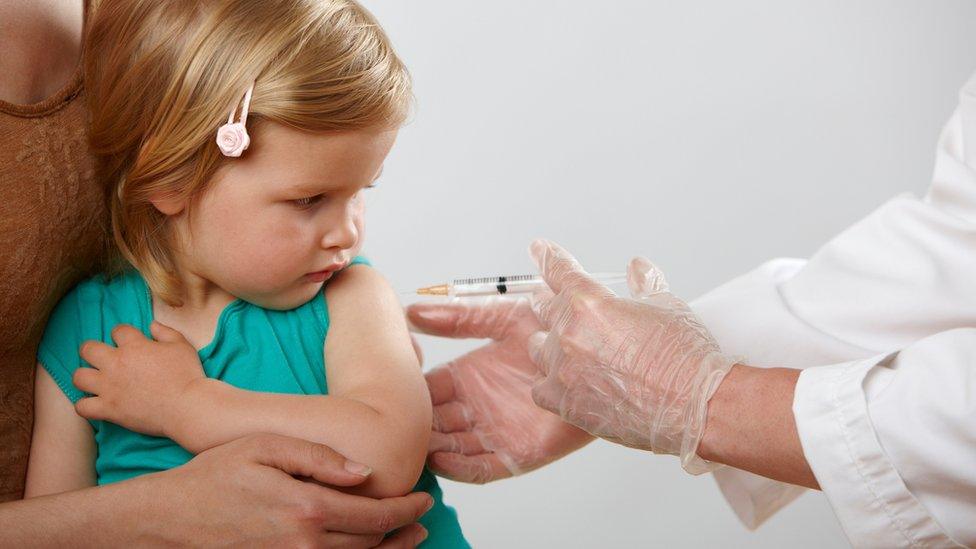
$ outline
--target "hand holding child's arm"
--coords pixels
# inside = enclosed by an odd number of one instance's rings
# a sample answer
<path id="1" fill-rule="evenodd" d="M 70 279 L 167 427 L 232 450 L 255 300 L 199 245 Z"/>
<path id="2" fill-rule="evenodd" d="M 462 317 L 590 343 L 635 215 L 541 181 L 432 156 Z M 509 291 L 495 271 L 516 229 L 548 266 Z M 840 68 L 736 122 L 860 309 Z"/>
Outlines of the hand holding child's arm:
<path id="1" fill-rule="evenodd" d="M 431 417 L 430 399 L 410 340 L 402 310 L 392 289 L 376 271 L 364 266 L 353 266 L 336 276 L 326 288 L 330 326 L 324 350 L 329 395 L 292 395 L 246 391 L 213 379 L 196 385 L 181 404 L 185 418 L 173 439 L 193 453 L 253 432 L 268 432 L 305 438 L 330 446 L 352 460 L 370 465 L 373 471 L 369 481 L 354 492 L 375 497 L 405 494 L 415 483 L 422 469 L 430 433 Z"/>
<path id="2" fill-rule="evenodd" d="M 367 267 L 354 266 L 336 276 L 327 289 L 330 327 L 325 348 L 329 396 L 250 392 L 204 376 L 195 350 L 176 332 L 158 324 L 151 329 L 158 342 L 147 340 L 133 328 L 119 328 L 113 336 L 119 348 L 93 343 L 84 348 L 84 358 L 100 369 L 74 379 L 79 389 L 99 395 L 79 402 L 78 413 L 91 419 L 106 419 L 136 431 L 167 436 L 194 454 L 251 433 L 266 432 L 303 438 L 328 445 L 354 461 L 371 465 L 371 479 L 355 492 L 376 497 L 405 494 L 414 484 L 423 466 L 431 426 L 431 403 L 399 304 L 392 289 L 377 272 Z"/>

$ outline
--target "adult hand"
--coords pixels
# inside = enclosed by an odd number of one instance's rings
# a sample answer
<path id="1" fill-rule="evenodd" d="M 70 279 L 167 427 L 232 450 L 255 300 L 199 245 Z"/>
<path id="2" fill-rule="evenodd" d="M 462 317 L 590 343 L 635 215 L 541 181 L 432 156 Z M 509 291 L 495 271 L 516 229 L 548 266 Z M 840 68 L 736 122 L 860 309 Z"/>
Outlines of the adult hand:
<path id="1" fill-rule="evenodd" d="M 144 492 L 158 508 L 158 521 L 144 521 L 151 531 L 146 536 L 150 545 L 269 545 L 328 547 L 413 547 L 426 537 L 426 531 L 416 522 L 430 507 L 432 500 L 427 493 L 413 493 L 406 496 L 379 500 L 343 493 L 328 486 L 351 487 L 365 481 L 367 477 L 356 472 L 362 467 L 351 463 L 327 446 L 285 436 L 263 434 L 248 436 L 203 452 L 183 466 L 144 477 L 152 486 Z M 399 533 L 384 541 L 384 534 L 399 528 Z"/>
<path id="2" fill-rule="evenodd" d="M 171 438 L 179 427 L 182 398 L 193 385 L 206 379 L 197 351 L 178 331 L 154 321 L 149 328 L 154 339 L 147 339 L 138 329 L 124 324 L 116 326 L 111 333 L 117 348 L 98 341 L 87 341 L 81 346 L 80 356 L 94 368 L 78 368 L 71 379 L 77 388 L 95 396 L 83 398 L 76 403 L 76 413 L 88 419 L 106 420 L 140 433 Z"/>
<path id="3" fill-rule="evenodd" d="M 594 438 L 533 403 L 530 394 L 533 381 L 540 375 L 527 354 L 527 337 L 542 328 L 526 299 L 495 299 L 482 303 L 418 303 L 407 308 L 407 316 L 413 326 L 425 333 L 450 338 L 491 338 L 489 343 L 431 371 L 426 376 L 434 407 L 434 421 L 429 450 L 428 466 L 439 475 L 463 482 L 483 483 L 528 472 L 551 462 L 587 444 Z"/>
<path id="4" fill-rule="evenodd" d="M 590 442 L 592 436 L 535 405 L 531 398 L 531 387 L 541 376 L 528 354 L 528 337 L 543 328 L 525 299 L 502 298 L 484 302 L 418 303 L 407 308 L 408 317 L 414 327 L 427 334 L 455 338 L 491 338 L 489 343 L 431 371 L 426 376 L 434 405 L 434 426 L 430 445 L 428 465 L 441 476 L 465 482 L 484 483 L 531 471 L 565 456 Z M 638 298 L 657 291 L 657 281 L 639 269 L 627 273 L 631 296 Z"/>
<path id="5" fill-rule="evenodd" d="M 736 360 L 725 355 L 685 302 L 670 293 L 661 273 L 646 259 L 636 257 L 629 266 L 628 279 L 632 282 L 643 280 L 644 296 L 638 301 L 616 297 L 610 290 L 590 278 L 573 256 L 554 243 L 542 240 L 532 242 L 531 253 L 553 294 L 539 298 L 533 306 L 547 331 L 534 334 L 529 341 L 530 354 L 544 376 L 531 390 L 536 403 L 596 436 L 631 447 L 680 456 L 685 469 L 696 474 L 715 468 L 695 455 L 704 429 L 708 401 Z"/>

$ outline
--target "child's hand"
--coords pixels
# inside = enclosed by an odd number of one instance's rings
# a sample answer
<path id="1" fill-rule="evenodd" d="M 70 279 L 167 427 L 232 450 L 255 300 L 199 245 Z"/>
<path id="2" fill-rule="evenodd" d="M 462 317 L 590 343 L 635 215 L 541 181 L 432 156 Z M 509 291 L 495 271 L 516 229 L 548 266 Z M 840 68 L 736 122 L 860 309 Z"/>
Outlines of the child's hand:
<path id="1" fill-rule="evenodd" d="M 201 384 L 207 379 L 195 348 L 187 342 L 180 332 L 154 321 L 150 327 L 154 340 L 147 339 L 140 331 L 129 325 L 120 324 L 113 329 L 112 337 L 117 347 L 94 341 L 87 341 L 80 347 L 80 356 L 94 368 L 80 368 L 76 370 L 72 381 L 77 388 L 95 396 L 80 399 L 76 405 L 77 414 L 88 419 L 110 421 L 133 431 L 155 436 L 166 436 L 171 438 L 180 421 L 181 401 L 191 387 Z"/>

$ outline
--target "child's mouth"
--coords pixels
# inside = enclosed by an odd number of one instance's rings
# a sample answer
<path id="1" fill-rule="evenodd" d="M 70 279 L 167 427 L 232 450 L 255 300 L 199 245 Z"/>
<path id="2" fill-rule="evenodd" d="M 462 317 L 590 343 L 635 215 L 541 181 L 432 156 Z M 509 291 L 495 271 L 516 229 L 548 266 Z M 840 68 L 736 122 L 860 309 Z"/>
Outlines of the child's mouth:
<path id="1" fill-rule="evenodd" d="M 332 276 L 333 270 L 323 270 L 305 275 L 307 279 L 311 282 L 323 282 Z"/>
<path id="2" fill-rule="evenodd" d="M 345 263 L 338 263 L 330 266 L 323 270 L 306 274 L 305 277 L 311 282 L 323 282 L 331 277 L 332 274 L 345 266 Z"/>

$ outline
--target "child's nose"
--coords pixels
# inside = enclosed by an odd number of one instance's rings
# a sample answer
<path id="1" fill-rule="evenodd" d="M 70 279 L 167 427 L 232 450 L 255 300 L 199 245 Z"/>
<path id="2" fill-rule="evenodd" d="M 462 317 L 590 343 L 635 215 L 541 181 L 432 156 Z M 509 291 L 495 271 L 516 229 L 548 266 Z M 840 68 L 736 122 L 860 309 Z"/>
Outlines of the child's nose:
<path id="1" fill-rule="evenodd" d="M 323 236 L 322 246 L 327 249 L 331 248 L 350 249 L 358 242 L 359 236 L 359 232 L 356 222 L 356 216 L 360 214 L 357 205 L 350 201 L 343 210 L 340 220 L 329 228 Z"/>

